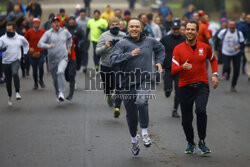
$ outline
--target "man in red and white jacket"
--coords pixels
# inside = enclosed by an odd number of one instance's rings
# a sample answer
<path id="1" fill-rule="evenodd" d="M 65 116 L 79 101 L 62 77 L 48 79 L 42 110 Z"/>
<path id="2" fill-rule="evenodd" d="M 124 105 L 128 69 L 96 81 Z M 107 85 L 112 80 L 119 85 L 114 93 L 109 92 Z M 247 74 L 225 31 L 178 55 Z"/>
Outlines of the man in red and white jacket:
<path id="1" fill-rule="evenodd" d="M 205 144 L 206 130 L 207 122 L 206 107 L 209 95 L 208 76 L 206 68 L 206 58 L 210 61 L 213 74 L 212 79 L 214 83 L 213 89 L 216 89 L 218 85 L 217 61 L 209 45 L 196 40 L 197 34 L 198 36 L 199 27 L 198 23 L 194 21 L 189 21 L 186 26 L 185 37 L 186 35 L 186 41 L 176 46 L 173 53 L 172 64 L 172 74 L 174 75 L 179 74 L 180 100 L 181 109 L 182 117 L 182 123 L 186 138 L 188 142 L 188 146 L 185 153 L 190 154 L 194 153 L 195 149 L 194 134 L 192 125 L 193 117 L 193 104 L 195 103 L 196 108 L 197 122 L 198 135 L 200 140 L 198 146 L 202 153 L 210 153 L 211 151 Z"/>

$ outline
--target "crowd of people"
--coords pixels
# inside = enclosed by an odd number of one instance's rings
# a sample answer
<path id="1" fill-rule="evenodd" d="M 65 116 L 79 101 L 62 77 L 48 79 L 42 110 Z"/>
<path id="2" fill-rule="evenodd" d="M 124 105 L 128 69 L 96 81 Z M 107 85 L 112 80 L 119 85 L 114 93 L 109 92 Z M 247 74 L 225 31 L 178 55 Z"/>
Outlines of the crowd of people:
<path id="1" fill-rule="evenodd" d="M 35 0 L 31 0 L 26 7 L 17 1 L 12 10 L 8 11 L 6 16 L 0 16 L 0 83 L 5 83 L 8 95 L 8 105 L 12 105 L 12 79 L 13 77 L 17 100 L 21 100 L 20 83 L 18 72 L 20 65 L 22 70 L 22 77 L 29 76 L 30 66 L 32 67 L 34 85 L 33 90 L 46 87 L 44 80 L 44 66 L 47 67 L 47 71 L 51 74 L 57 100 L 62 103 L 65 99 L 66 82 L 69 81 L 69 93 L 66 97 L 67 100 L 73 100 L 77 71 L 82 70 L 83 73 L 87 73 L 89 47 L 93 46 L 93 58 L 96 72 L 100 71 L 104 90 L 107 97 L 107 103 L 111 107 L 115 104 L 114 118 L 118 118 L 120 114 L 120 106 L 123 101 L 127 114 L 127 120 L 132 142 L 132 153 L 137 156 L 140 150 L 139 145 L 139 137 L 137 133 L 138 121 L 142 130 L 142 139 L 144 146 L 148 147 L 153 144 L 148 133 L 149 114 L 148 103 L 151 85 L 155 80 L 149 75 L 153 72 L 163 73 L 164 85 L 164 91 L 167 98 L 171 95 L 174 86 L 175 94 L 172 117 L 179 119 L 178 108 L 180 104 L 182 124 L 188 144 L 185 154 L 194 154 L 196 146 L 192 124 L 193 118 L 193 104 L 196 105 L 198 136 L 199 136 L 198 147 L 204 154 L 212 152 L 205 144 L 207 122 L 206 107 L 209 95 L 208 76 L 207 72 L 210 62 L 212 71 L 213 89 L 218 87 L 218 78 L 230 81 L 231 61 L 233 62 L 233 75 L 231 85 L 231 92 L 237 92 L 236 87 L 241 68 L 243 74 L 247 73 L 250 83 L 250 14 L 242 14 L 240 20 L 221 18 L 221 28 L 215 32 L 210 27 L 208 14 L 201 10 L 196 11 L 193 5 L 189 6 L 182 18 L 174 18 L 173 12 L 164 0 L 157 13 L 140 13 L 137 18 L 132 17 L 131 11 L 118 9 L 113 10 L 111 5 L 106 5 L 103 13 L 94 9 L 92 18 L 90 14 L 89 1 L 85 2 L 86 9 L 77 4 L 74 15 L 68 16 L 64 8 L 59 9 L 58 14 L 50 13 L 47 21 L 41 26 L 42 7 Z M 112 94 L 132 96 L 129 98 L 113 98 Z M 222 72 L 220 77 L 217 64 L 223 64 Z M 122 73 L 118 78 L 116 73 Z M 133 3 L 130 8 L 134 8 Z M 130 73 L 127 77 L 126 73 Z"/>

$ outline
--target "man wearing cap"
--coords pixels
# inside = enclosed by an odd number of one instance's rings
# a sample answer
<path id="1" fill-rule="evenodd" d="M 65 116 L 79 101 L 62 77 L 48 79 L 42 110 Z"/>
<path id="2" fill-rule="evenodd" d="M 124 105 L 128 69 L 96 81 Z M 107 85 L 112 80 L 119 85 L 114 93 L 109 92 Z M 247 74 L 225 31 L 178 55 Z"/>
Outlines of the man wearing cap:
<path id="1" fill-rule="evenodd" d="M 44 57 L 43 50 L 45 49 L 38 48 L 37 45 L 42 36 L 45 32 L 45 31 L 46 30 L 38 28 L 40 27 L 40 19 L 36 18 L 34 18 L 33 21 L 33 28 L 29 29 L 25 34 L 24 36 L 27 40 L 29 43 L 29 61 L 32 66 L 33 70 L 33 74 L 34 84 L 33 90 L 37 90 L 38 88 L 38 68 L 39 70 L 39 83 L 41 88 L 45 88 L 45 85 L 43 79 L 44 70 L 43 66 L 44 62 Z"/>
<path id="2" fill-rule="evenodd" d="M 60 26 L 60 22 L 58 18 L 54 17 L 51 24 L 52 28 L 44 33 L 38 44 L 38 47 L 48 49 L 48 65 L 52 76 L 55 89 L 58 100 L 59 101 L 64 101 L 65 83 L 65 77 L 64 73 L 67 66 L 68 60 L 68 54 L 70 54 L 71 53 L 72 37 L 68 30 L 62 29 Z"/>
<path id="3" fill-rule="evenodd" d="M 0 18 L 0 37 L 6 33 L 6 25 L 7 23 L 5 19 L 5 16 L 1 15 Z M 4 83 L 3 73 L 2 60 L 2 53 L 0 50 L 0 84 Z"/>
<path id="4" fill-rule="evenodd" d="M 42 28 L 46 30 L 46 31 L 50 29 L 51 27 L 51 22 L 54 17 L 55 17 L 55 14 L 54 13 L 50 13 L 47 21 L 43 24 Z"/>
<path id="5" fill-rule="evenodd" d="M 165 94 L 167 98 L 170 97 L 171 93 L 173 89 L 173 81 L 174 83 L 175 94 L 174 101 L 174 106 L 172 112 L 172 117 L 177 118 L 179 118 L 180 117 L 178 113 L 177 112 L 179 104 L 178 83 L 179 79 L 179 75 L 174 75 L 171 73 L 172 61 L 172 56 L 174 48 L 179 44 L 185 41 L 185 38 L 181 35 L 180 28 L 180 24 L 178 21 L 174 21 L 176 22 L 173 22 L 171 28 L 171 32 L 170 34 L 163 37 L 160 42 L 164 45 L 165 49 L 165 57 L 163 65 L 163 69 L 165 70 L 164 77 L 164 88 Z"/>
<path id="6" fill-rule="evenodd" d="M 65 22 L 66 24 L 66 22 L 68 18 L 68 17 L 65 13 L 65 9 L 63 8 L 62 7 L 59 11 L 58 18 L 60 22 L 60 27 L 62 27 Z"/>
<path id="7" fill-rule="evenodd" d="M 122 20 L 126 21 L 128 23 L 130 21 L 131 17 L 131 12 L 129 10 L 125 10 L 124 12 L 124 16 Z"/>

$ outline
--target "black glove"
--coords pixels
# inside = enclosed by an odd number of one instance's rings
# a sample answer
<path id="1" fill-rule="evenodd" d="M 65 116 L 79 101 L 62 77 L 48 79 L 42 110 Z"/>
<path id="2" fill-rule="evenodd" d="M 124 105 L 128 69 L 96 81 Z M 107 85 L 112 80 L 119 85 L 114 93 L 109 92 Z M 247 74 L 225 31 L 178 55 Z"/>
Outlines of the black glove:
<path id="1" fill-rule="evenodd" d="M 7 47 L 3 47 L 5 48 L 1 48 L 0 51 L 1 52 L 5 52 L 7 49 Z"/>
<path id="2" fill-rule="evenodd" d="M 115 46 L 117 42 L 119 42 L 118 38 L 117 40 L 113 39 L 110 43 L 111 46 Z"/>

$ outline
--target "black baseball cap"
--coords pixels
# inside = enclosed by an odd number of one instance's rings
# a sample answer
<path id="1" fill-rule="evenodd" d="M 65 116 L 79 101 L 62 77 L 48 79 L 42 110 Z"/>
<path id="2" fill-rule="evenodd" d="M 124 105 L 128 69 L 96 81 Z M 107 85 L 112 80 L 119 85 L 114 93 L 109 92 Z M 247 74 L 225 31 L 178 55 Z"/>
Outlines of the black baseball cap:
<path id="1" fill-rule="evenodd" d="M 172 21 L 171 28 L 174 29 L 179 29 L 180 27 L 180 22 L 176 21 L 174 21 L 173 23 Z"/>
<path id="2" fill-rule="evenodd" d="M 51 21 L 51 23 L 57 21 L 61 21 L 56 17 L 54 17 Z"/>

